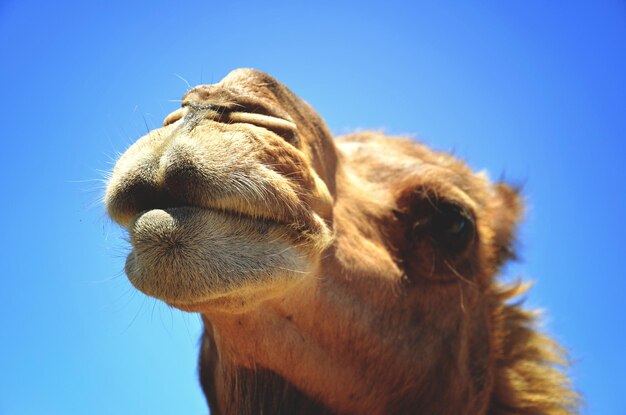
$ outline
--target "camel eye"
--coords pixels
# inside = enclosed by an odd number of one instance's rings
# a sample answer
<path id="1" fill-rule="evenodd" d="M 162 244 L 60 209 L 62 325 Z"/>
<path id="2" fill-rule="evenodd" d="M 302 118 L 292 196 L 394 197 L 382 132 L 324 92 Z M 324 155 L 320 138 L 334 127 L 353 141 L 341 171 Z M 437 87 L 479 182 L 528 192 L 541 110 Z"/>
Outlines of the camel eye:
<path id="1" fill-rule="evenodd" d="M 457 205 L 449 203 L 441 203 L 434 212 L 431 224 L 431 235 L 440 247 L 451 253 L 458 253 L 464 249 L 472 240 L 474 236 L 474 222 L 470 213 L 461 207 Z"/>

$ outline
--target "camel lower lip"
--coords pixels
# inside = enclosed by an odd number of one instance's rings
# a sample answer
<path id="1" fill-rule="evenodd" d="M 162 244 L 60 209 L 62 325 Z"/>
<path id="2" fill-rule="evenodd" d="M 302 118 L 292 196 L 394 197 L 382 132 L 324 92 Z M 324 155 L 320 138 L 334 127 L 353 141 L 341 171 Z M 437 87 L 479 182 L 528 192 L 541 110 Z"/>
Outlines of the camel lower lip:
<path id="1" fill-rule="evenodd" d="M 126 261 L 126 272 L 131 283 L 142 292 L 182 309 L 189 309 L 206 300 L 217 298 L 255 281 L 265 281 L 268 276 L 283 270 L 295 270 L 292 277 L 300 277 L 305 267 L 302 256 L 292 245 L 297 236 L 292 228 L 263 219 L 256 219 L 209 209 L 194 207 L 176 207 L 165 209 L 152 209 L 137 216 L 129 226 L 130 241 L 133 248 Z"/>

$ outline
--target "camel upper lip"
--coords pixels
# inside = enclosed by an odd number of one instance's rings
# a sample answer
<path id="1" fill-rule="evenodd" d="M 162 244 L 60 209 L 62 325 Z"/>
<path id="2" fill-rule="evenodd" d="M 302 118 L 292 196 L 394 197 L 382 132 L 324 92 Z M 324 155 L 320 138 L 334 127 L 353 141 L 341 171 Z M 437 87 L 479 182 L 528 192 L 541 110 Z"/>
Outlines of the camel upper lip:
<path id="1" fill-rule="evenodd" d="M 295 216 L 281 214 L 270 206 L 266 206 L 262 204 L 250 203 L 244 200 L 237 202 L 227 198 L 219 198 L 212 199 L 204 198 L 200 200 L 194 199 L 193 195 L 186 196 L 186 192 L 174 195 L 160 185 L 154 187 L 126 189 L 113 193 L 113 197 L 109 200 L 107 208 L 110 217 L 124 228 L 129 229 L 138 218 L 147 212 L 155 210 L 162 210 L 167 211 L 178 208 L 194 208 L 200 210 L 208 210 L 234 217 L 261 222 L 271 223 L 298 228 L 305 225 L 300 223 Z"/>

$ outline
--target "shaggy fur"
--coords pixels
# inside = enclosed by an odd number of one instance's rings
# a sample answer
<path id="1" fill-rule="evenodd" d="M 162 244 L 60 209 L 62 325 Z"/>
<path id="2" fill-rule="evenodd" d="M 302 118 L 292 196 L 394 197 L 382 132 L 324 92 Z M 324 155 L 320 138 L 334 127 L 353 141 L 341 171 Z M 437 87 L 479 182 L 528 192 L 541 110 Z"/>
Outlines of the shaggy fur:
<path id="1" fill-rule="evenodd" d="M 141 291 L 181 309 L 201 313 L 205 325 L 200 356 L 200 377 L 212 414 L 319 414 L 323 413 L 549 415 L 577 413 L 578 398 L 565 373 L 563 351 L 536 328 L 536 315 L 524 309 L 518 299 L 525 286 L 504 287 L 495 279 L 502 265 L 513 256 L 514 231 L 524 209 L 517 191 L 504 183 L 491 183 L 484 173 L 474 173 L 462 162 L 407 139 L 366 131 L 334 139 L 318 114 L 278 81 L 256 70 L 235 70 L 218 84 L 197 86 L 184 95 L 182 108 L 168 116 L 163 126 L 137 141 L 117 162 L 107 188 L 106 203 L 110 217 L 128 229 L 133 249 L 127 258 L 126 272 L 131 282 Z"/>

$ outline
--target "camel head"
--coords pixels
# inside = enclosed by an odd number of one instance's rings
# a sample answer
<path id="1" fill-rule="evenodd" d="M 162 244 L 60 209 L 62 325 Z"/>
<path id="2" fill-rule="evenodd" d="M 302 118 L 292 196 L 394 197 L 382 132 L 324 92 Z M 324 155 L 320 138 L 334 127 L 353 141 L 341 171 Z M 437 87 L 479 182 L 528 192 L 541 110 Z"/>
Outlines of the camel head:
<path id="1" fill-rule="evenodd" d="M 105 200 L 109 216 L 128 230 L 132 249 L 126 261 L 126 274 L 136 288 L 179 309 L 201 313 L 205 326 L 201 350 L 200 376 L 212 413 L 298 413 L 551 414 L 572 413 L 576 397 L 560 367 L 560 348 L 534 328 L 534 316 L 508 300 L 523 291 L 519 286 L 505 288 L 495 280 L 501 266 L 511 257 L 516 225 L 524 208 L 517 191 L 504 183 L 491 183 L 484 173 L 473 173 L 462 161 L 409 140 L 373 132 L 362 132 L 334 139 L 319 114 L 272 77 L 254 70 L 238 69 L 216 84 L 196 86 L 184 95 L 181 108 L 167 117 L 163 126 L 142 137 L 121 156 L 108 183 Z"/>

